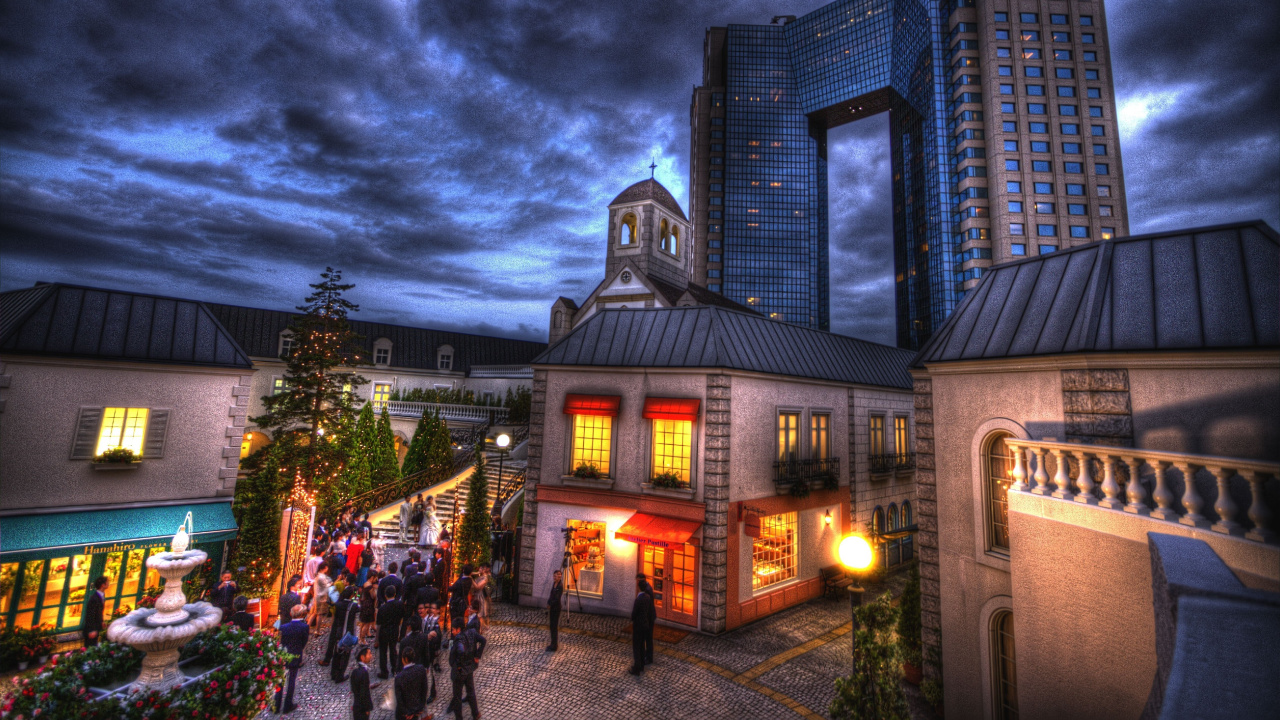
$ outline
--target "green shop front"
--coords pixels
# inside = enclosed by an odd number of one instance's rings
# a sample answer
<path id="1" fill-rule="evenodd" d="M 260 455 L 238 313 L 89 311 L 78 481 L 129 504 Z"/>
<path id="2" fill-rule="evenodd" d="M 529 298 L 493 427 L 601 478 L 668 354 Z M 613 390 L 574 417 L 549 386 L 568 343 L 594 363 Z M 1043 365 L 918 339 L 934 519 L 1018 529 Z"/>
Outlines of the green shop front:
<path id="1" fill-rule="evenodd" d="M 160 576 L 144 564 L 150 555 L 168 550 L 170 541 L 189 511 L 192 515 L 192 547 L 208 553 L 213 569 L 221 568 L 226 542 L 236 535 L 236 526 L 228 498 L 213 502 L 0 517 L 0 627 L 22 627 L 48 626 L 60 633 L 79 630 L 91 579 L 107 576 L 105 615 L 108 619 L 116 609 L 134 609 L 147 588 L 161 585 Z"/>

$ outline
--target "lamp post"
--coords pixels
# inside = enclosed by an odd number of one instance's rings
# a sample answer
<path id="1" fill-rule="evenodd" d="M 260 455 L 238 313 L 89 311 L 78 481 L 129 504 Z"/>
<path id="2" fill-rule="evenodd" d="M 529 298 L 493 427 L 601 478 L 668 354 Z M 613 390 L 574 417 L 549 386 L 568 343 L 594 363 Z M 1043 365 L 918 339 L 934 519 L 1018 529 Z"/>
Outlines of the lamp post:
<path id="1" fill-rule="evenodd" d="M 858 626 L 856 611 L 861 604 L 866 589 L 860 585 L 862 571 L 871 566 L 874 561 L 874 552 L 867 539 L 859 535 L 852 534 L 843 538 L 838 545 L 838 554 L 841 564 L 851 573 L 853 582 L 848 589 L 850 595 L 852 622 L 852 630 L 851 635 L 856 651 L 856 633 Z"/>
<path id="2" fill-rule="evenodd" d="M 503 475 L 503 466 L 508 447 L 511 439 L 508 434 L 503 433 L 498 435 L 495 440 L 500 456 L 499 475 L 497 481 L 497 490 L 493 512 L 500 512 L 500 508 L 497 507 L 498 499 L 501 495 Z"/>

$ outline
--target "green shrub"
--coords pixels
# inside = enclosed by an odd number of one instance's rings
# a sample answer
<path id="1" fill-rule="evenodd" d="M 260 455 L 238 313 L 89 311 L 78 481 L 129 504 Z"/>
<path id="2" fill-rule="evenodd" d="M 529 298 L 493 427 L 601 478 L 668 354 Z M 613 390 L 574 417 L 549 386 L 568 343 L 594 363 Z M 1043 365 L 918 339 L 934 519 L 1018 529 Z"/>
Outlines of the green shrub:
<path id="1" fill-rule="evenodd" d="M 858 607 L 855 612 L 857 628 L 853 640 L 853 673 L 848 677 L 835 680 L 836 696 L 828 708 L 833 720 L 909 720 L 909 709 L 899 681 L 902 675 L 901 658 L 891 633 L 898 620 L 898 610 L 892 606 L 890 595 L 886 593 L 878 599 Z"/>
<path id="2" fill-rule="evenodd" d="M 137 455 L 129 448 L 121 447 L 115 447 L 107 450 L 95 457 L 93 462 L 100 463 L 132 463 L 138 459 Z"/>

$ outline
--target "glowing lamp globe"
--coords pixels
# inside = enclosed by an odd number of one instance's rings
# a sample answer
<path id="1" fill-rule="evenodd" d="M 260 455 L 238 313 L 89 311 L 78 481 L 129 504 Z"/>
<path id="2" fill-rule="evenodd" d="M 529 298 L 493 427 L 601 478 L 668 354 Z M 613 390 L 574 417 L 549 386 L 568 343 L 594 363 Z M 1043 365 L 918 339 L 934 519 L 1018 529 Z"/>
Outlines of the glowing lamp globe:
<path id="1" fill-rule="evenodd" d="M 838 553 L 840 561 L 845 567 L 854 570 L 864 570 L 872 565 L 874 557 L 871 546 L 865 538 L 857 535 L 851 535 L 842 539 L 838 547 Z"/>
<path id="2" fill-rule="evenodd" d="M 510 436 L 504 433 L 499 435 L 496 439 L 496 443 L 499 448 L 505 448 L 509 446 L 510 440 Z"/>

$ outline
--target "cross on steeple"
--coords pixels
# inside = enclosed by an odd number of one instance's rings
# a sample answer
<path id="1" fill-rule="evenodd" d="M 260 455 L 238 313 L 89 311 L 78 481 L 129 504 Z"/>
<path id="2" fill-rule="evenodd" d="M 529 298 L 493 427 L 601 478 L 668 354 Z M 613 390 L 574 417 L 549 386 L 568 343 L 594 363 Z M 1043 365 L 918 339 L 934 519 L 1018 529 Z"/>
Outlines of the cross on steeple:
<path id="1" fill-rule="evenodd" d="M 652 157 L 651 159 L 651 165 L 649 166 L 651 170 L 651 179 L 654 179 L 654 175 L 656 167 L 656 163 Z"/>

